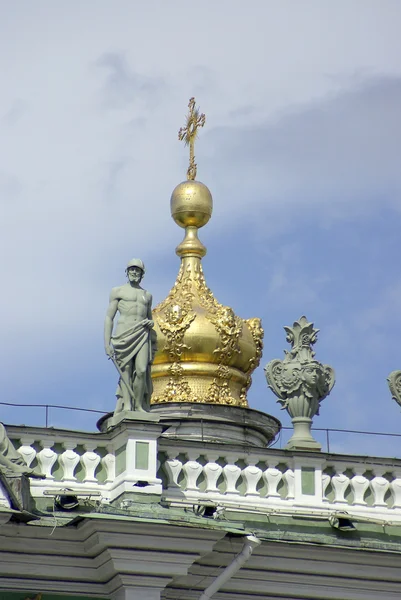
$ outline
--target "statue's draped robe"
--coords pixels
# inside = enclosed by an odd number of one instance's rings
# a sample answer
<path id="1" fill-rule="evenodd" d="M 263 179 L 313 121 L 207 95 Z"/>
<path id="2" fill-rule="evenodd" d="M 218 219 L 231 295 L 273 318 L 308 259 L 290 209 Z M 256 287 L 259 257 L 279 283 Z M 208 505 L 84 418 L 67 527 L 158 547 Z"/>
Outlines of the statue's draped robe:
<path id="1" fill-rule="evenodd" d="M 13 445 L 9 439 L 4 425 L 0 422 L 0 467 L 3 467 L 7 472 L 11 471 L 16 470 L 14 465 L 18 465 L 19 469 L 17 470 L 20 472 L 22 466 L 26 471 L 30 471 L 29 470 L 20 454 L 16 451 Z"/>
<path id="2" fill-rule="evenodd" d="M 142 404 L 143 407 L 149 407 L 151 395 L 153 390 L 151 376 L 151 363 L 155 349 L 156 339 L 154 330 L 146 326 L 149 322 L 149 319 L 144 319 L 116 336 L 112 336 L 111 340 L 115 353 L 118 364 L 123 371 L 130 361 L 134 360 L 137 354 L 146 343 L 148 344 L 148 363 L 145 377 L 146 383 L 144 397 Z M 116 397 L 122 397 L 124 384 L 120 378 L 116 392 Z M 129 374 L 129 383 L 132 389 L 135 378 L 135 370 Z"/>

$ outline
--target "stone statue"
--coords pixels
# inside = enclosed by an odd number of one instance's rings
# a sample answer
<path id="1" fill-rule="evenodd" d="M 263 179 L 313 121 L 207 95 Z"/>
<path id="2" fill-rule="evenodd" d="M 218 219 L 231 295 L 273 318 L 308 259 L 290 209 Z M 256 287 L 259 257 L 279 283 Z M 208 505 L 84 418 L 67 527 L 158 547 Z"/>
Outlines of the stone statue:
<path id="1" fill-rule="evenodd" d="M 391 372 L 387 379 L 391 394 L 393 399 L 401 406 L 401 373 L 400 369 L 395 371 Z"/>
<path id="2" fill-rule="evenodd" d="M 28 468 L 20 454 L 15 449 L 7 435 L 6 429 L 2 423 L 0 423 L 0 469 L 5 477 L 25 475 L 42 478 L 42 476 L 34 473 L 32 469 Z"/>
<path id="3" fill-rule="evenodd" d="M 26 465 L 22 457 L 16 450 L 8 437 L 4 425 L 0 422 L 0 484 L 11 502 L 11 507 L 24 513 L 31 512 L 33 507 L 33 501 L 30 492 L 30 486 L 28 478 L 37 478 L 41 479 L 45 477 L 43 474 L 36 473 Z M 27 520 L 35 518 L 32 514 Z"/>
<path id="4" fill-rule="evenodd" d="M 114 363 L 120 375 L 119 381 L 116 393 L 117 401 L 115 415 L 123 411 L 149 412 L 150 408 L 150 399 L 152 392 L 152 386 L 150 369 L 156 349 L 156 336 L 153 329 L 152 310 L 152 295 L 140 286 L 145 270 L 142 260 L 138 259 L 133 259 L 127 264 L 126 273 L 129 283 L 113 288 L 110 295 L 110 301 L 105 320 L 105 350 L 107 355 Z M 113 322 L 118 310 L 119 318 L 113 335 Z"/>
<path id="5" fill-rule="evenodd" d="M 293 327 L 284 327 L 287 334 L 287 340 L 292 346 L 291 351 L 285 351 L 285 357 L 283 361 L 277 359 L 270 362 L 265 368 L 266 378 L 269 386 L 278 398 L 278 402 L 287 410 L 291 417 L 294 428 L 294 432 L 287 445 L 287 449 L 299 449 L 320 450 L 321 446 L 311 435 L 312 418 L 319 413 L 320 402 L 329 394 L 335 383 L 334 370 L 330 367 L 322 364 L 315 360 L 312 346 L 317 340 L 317 334 L 319 330 L 313 328 L 313 323 L 309 323 L 303 315 L 298 321 L 294 322 Z"/>

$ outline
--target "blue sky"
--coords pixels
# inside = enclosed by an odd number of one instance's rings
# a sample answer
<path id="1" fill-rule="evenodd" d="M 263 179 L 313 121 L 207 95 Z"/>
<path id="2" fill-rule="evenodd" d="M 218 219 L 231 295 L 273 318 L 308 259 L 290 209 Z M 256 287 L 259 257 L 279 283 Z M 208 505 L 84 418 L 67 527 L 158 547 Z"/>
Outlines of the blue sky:
<path id="1" fill-rule="evenodd" d="M 77 1 L 62 5 L 38 0 L 13 5 L 0 1 L 0 71 L 3 81 L 0 103 L 0 226 L 3 333 L 0 349 L 2 402 L 62 404 L 108 411 L 114 409 L 115 373 L 103 354 L 103 321 L 110 288 L 124 280 L 124 266 L 131 256 L 140 256 L 148 267 L 144 284 L 158 302 L 164 298 L 174 282 L 179 265 L 174 250 L 183 235 L 170 218 L 169 200 L 172 189 L 186 176 L 187 152 L 177 140 L 189 97 L 195 95 L 208 120 L 196 148 L 199 179 L 209 186 L 214 198 L 214 215 L 199 235 L 209 250 L 203 262 L 208 283 L 221 303 L 230 304 L 241 317 L 261 316 L 265 332 L 265 353 L 249 394 L 250 406 L 273 414 L 289 425 L 288 414 L 280 410 L 264 379 L 262 365 L 281 356 L 286 345 L 283 328 L 304 314 L 320 329 L 316 358 L 336 368 L 337 381 L 332 393 L 323 403 L 316 427 L 401 432 L 401 410 L 391 397 L 385 380 L 390 371 L 401 368 L 401 278 L 399 269 L 401 218 L 401 39 L 399 35 L 401 7 L 398 1 L 341 0 L 335 3 L 254 0 L 250 5 L 236 0 L 205 1 L 194 16 L 189 14 L 187 2 Z M 336 436 L 332 450 L 399 456 L 399 441 Z M 43 412 L 1 407 L 1 420 L 8 423 L 43 424 Z M 58 426 L 92 429 L 95 418 L 52 411 L 51 422 Z"/>

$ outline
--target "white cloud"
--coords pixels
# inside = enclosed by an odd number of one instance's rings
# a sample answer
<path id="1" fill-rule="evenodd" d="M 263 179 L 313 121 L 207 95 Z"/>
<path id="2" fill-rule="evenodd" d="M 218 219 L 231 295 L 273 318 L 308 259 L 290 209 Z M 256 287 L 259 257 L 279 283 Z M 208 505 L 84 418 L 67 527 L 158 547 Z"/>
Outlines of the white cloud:
<path id="1" fill-rule="evenodd" d="M 157 300 L 171 287 L 178 266 L 173 249 L 183 236 L 169 217 L 169 195 L 186 171 L 186 152 L 176 139 L 189 97 L 195 94 L 208 119 L 196 150 L 199 177 L 209 185 L 215 198 L 215 214 L 201 238 L 232 243 L 231 230 L 249 228 L 230 252 L 230 260 L 240 251 L 245 264 L 255 265 L 255 256 L 271 238 L 292 231 L 297 233 L 296 251 L 302 257 L 312 230 L 299 232 L 299 221 L 313 220 L 313 227 L 330 229 L 328 223 L 370 211 L 374 215 L 381 201 L 400 206 L 400 147 L 401 45 L 399 30 L 401 8 L 398 2 L 359 0 L 332 4 L 311 0 L 300 3 L 259 0 L 250 7 L 239 0 L 205 1 L 190 21 L 187 2 L 144 2 L 92 0 L 62 4 L 39 0 L 31 4 L 9 6 L 0 24 L 0 66 L 4 82 L 0 99 L 0 229 L 3 331 L 4 389 L 12 389 L 16 376 L 24 390 L 46 388 L 46 368 L 77 381 L 84 376 L 71 352 L 83 359 L 92 386 L 91 399 L 106 393 L 97 378 L 104 366 L 101 344 L 102 321 L 109 288 L 120 281 L 127 258 L 140 254 L 148 264 L 147 284 Z M 268 291 L 256 272 L 251 294 L 236 288 L 231 304 L 242 306 L 260 300 L 261 314 L 271 324 L 270 308 L 263 305 L 265 299 L 280 304 L 284 293 L 316 307 L 326 281 L 317 270 L 312 278 L 301 260 L 295 270 L 289 257 L 270 268 L 267 254 L 263 274 L 270 287 Z M 208 270 L 224 286 L 224 264 L 215 272 L 221 256 L 207 255 Z M 84 402 L 87 396 L 68 398 L 73 403 Z M 262 378 L 256 377 L 256 390 L 262 390 Z M 63 397 L 61 379 L 54 389 Z M 364 308 L 374 311 L 374 298 Z"/>

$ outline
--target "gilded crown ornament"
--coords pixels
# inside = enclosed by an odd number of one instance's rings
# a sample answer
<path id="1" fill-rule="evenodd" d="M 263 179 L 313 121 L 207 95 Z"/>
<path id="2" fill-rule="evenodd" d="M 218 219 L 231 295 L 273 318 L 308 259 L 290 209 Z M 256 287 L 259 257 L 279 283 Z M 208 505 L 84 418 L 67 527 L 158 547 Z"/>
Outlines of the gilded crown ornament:
<path id="1" fill-rule="evenodd" d="M 284 327 L 287 335 L 286 339 L 291 345 L 291 350 L 285 352 L 284 360 L 274 359 L 265 366 L 265 372 L 268 385 L 276 396 L 283 409 L 287 410 L 291 417 L 294 428 L 294 432 L 286 447 L 290 449 L 299 449 L 320 450 L 321 446 L 311 435 L 312 418 L 319 413 L 320 402 L 328 396 L 335 383 L 335 376 L 334 371 L 330 366 L 322 364 L 314 359 L 315 353 L 312 349 L 317 340 L 318 329 L 314 329 L 313 324 L 307 321 L 306 317 L 302 316 L 292 327 Z"/>
<path id="2" fill-rule="evenodd" d="M 232 309 L 219 303 L 206 283 L 200 259 L 206 254 L 206 249 L 198 237 L 198 230 L 207 224 L 212 214 L 213 202 L 211 193 L 205 185 L 195 179 L 197 171 L 194 152 L 194 144 L 200 127 L 204 126 L 206 117 L 196 108 L 195 99 L 191 98 L 185 127 L 179 130 L 179 139 L 189 146 L 190 158 L 186 181 L 179 184 L 173 191 L 170 204 L 172 217 L 179 226 L 185 229 L 184 239 L 175 250 L 182 261 L 176 281 L 167 298 L 154 309 L 153 316 L 158 345 L 152 368 L 153 392 L 151 404 L 174 402 L 211 403 L 247 407 L 246 393 L 251 383 L 251 375 L 261 359 L 263 331 L 259 318 L 244 320 L 237 316 Z"/>

